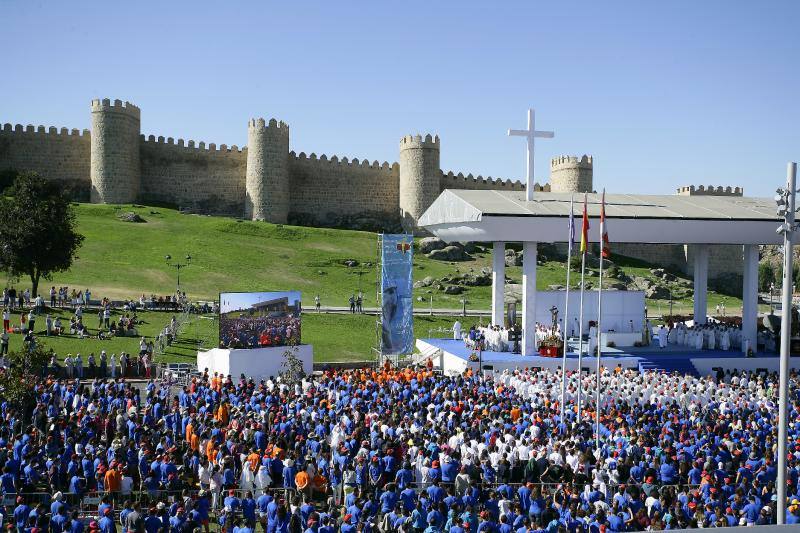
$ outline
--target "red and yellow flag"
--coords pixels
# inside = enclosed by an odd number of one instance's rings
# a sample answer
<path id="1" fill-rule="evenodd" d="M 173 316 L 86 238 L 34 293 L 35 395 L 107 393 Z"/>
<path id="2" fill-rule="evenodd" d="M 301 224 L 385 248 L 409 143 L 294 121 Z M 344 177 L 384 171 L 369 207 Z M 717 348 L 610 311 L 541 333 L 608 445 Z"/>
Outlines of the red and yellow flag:
<path id="1" fill-rule="evenodd" d="M 611 254 L 609 245 L 608 230 L 605 214 L 605 191 L 604 189 L 602 194 L 601 209 L 601 237 L 602 257 L 609 259 Z"/>
<path id="2" fill-rule="evenodd" d="M 587 210 L 587 197 L 586 192 L 584 196 L 583 214 L 582 223 L 581 238 L 580 253 L 586 253 L 588 245 L 588 238 L 589 222 Z"/>

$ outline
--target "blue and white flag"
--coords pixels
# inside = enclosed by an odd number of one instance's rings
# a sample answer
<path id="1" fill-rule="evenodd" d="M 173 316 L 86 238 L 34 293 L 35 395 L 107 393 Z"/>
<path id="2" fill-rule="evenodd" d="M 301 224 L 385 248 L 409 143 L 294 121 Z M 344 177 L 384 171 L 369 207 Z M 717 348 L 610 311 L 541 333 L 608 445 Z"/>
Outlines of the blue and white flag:
<path id="1" fill-rule="evenodd" d="M 382 303 L 382 353 L 391 355 L 412 353 L 414 346 L 412 280 L 413 235 L 382 235 L 382 270 L 381 275 Z"/>

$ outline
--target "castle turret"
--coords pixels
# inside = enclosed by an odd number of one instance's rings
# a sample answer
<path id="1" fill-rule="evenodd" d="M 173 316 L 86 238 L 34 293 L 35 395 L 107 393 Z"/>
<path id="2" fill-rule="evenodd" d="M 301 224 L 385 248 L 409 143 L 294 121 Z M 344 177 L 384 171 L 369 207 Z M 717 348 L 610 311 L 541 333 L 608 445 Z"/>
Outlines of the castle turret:
<path id="1" fill-rule="evenodd" d="M 249 120 L 248 129 L 248 140 L 246 170 L 246 192 L 245 217 L 254 220 L 262 220 L 274 223 L 286 223 L 290 204 L 289 169 L 289 126 L 272 118 L 267 125 L 263 118 Z"/>
<path id="2" fill-rule="evenodd" d="M 91 122 L 92 126 L 90 159 L 91 199 L 92 203 L 133 203 L 138 197 L 141 174 L 140 157 L 140 109 L 129 103 L 116 100 L 112 104 L 109 99 L 97 100 L 91 102 Z"/>
<path id="3" fill-rule="evenodd" d="M 550 190 L 553 192 L 592 192 L 593 188 L 593 160 L 592 156 L 583 155 L 580 159 L 575 156 L 559 156 L 551 159 L 550 184 Z"/>
<path id="4" fill-rule="evenodd" d="M 440 194 L 440 144 L 438 136 L 433 137 L 429 134 L 423 138 L 419 135 L 403 137 L 400 142 L 400 155 L 399 159 L 400 173 L 399 183 L 400 187 L 400 208 L 402 223 L 405 230 L 411 232 L 417 230 L 417 221 L 424 212 Z"/>

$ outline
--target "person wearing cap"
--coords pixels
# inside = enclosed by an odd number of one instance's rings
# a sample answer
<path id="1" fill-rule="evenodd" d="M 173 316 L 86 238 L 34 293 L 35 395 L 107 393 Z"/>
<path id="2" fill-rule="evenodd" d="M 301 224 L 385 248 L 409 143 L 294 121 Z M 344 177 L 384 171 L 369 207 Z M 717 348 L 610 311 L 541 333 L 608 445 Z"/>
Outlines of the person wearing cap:
<path id="1" fill-rule="evenodd" d="M 115 522 L 113 518 L 113 511 L 111 507 L 107 505 L 102 511 L 100 520 L 98 522 L 98 528 L 101 533 L 116 533 L 116 526 Z"/>

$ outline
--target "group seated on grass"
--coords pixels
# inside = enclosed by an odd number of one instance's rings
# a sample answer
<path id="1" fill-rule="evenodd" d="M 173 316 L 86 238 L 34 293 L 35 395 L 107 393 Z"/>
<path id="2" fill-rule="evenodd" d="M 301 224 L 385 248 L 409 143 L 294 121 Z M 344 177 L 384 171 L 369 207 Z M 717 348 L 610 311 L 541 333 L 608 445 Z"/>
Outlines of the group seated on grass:
<path id="1" fill-rule="evenodd" d="M 529 369 L 483 375 L 442 376 L 427 368 L 386 367 L 329 371 L 294 382 L 200 373 L 179 389 L 170 382 L 151 381 L 141 388 L 121 379 L 60 379 L 49 375 L 30 383 L 31 401 L 24 405 L 0 394 L 5 423 L 0 428 L 0 484 L 7 521 L 19 531 L 115 531 L 115 522 L 128 531 L 155 533 L 208 530 L 210 524 L 227 532 L 354 532 L 501 533 L 631 531 L 776 523 L 777 375 L 735 371 L 701 378 L 653 370 L 602 369 L 602 403 L 595 405 L 594 374 L 568 372 L 564 416 L 560 402 L 561 370 Z M 791 374 L 786 522 L 800 523 L 800 401 L 797 374 Z M 578 389 L 583 391 L 580 416 L 577 407 Z M 600 434 L 594 435 L 596 413 L 600 419 Z"/>

